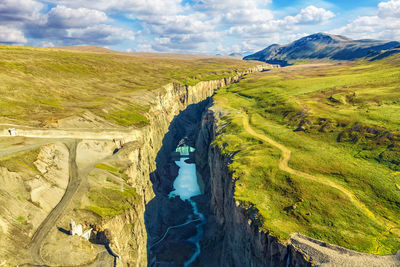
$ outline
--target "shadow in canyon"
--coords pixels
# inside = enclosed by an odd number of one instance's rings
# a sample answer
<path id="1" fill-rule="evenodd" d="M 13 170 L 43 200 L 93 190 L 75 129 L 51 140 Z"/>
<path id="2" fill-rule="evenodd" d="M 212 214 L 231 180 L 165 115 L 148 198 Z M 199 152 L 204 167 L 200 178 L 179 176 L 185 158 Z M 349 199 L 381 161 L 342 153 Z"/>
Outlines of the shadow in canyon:
<path id="1" fill-rule="evenodd" d="M 169 126 L 169 130 L 163 139 L 162 146 L 156 157 L 156 169 L 150 176 L 153 186 L 155 197 L 146 205 L 145 216 L 145 223 L 148 237 L 147 242 L 148 262 L 148 266 L 185 266 L 185 262 L 189 260 L 196 251 L 196 246 L 194 242 L 188 241 L 198 233 L 198 223 L 199 219 L 195 217 L 191 203 L 187 200 L 183 202 L 180 197 L 169 198 L 169 194 L 173 189 L 173 184 L 175 179 L 178 175 L 179 168 L 176 164 L 171 154 L 176 150 L 177 146 L 186 145 L 191 147 L 195 147 L 197 135 L 200 130 L 202 115 L 212 99 L 209 98 L 199 103 L 190 105 L 176 116 Z M 204 195 L 200 195 L 192 198 L 197 204 L 199 210 L 204 212 Z M 194 261 L 190 266 L 199 266 L 198 261 Z M 192 158 L 186 162 L 194 162 Z M 199 181 L 200 188 L 202 183 Z"/>

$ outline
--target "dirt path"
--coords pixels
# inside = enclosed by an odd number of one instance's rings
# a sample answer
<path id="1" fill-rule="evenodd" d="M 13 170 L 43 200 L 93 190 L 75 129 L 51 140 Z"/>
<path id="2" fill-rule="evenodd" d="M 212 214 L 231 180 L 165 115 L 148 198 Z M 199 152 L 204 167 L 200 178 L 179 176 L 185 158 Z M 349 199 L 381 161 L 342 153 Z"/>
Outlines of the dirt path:
<path id="1" fill-rule="evenodd" d="M 50 231 L 55 225 L 59 217 L 61 216 L 65 209 L 69 204 L 71 200 L 78 188 L 81 182 L 81 179 L 78 174 L 78 170 L 76 162 L 76 150 L 78 142 L 78 139 L 68 143 L 69 155 L 69 182 L 64 195 L 60 202 L 56 206 L 50 213 L 38 228 L 32 238 L 28 246 L 29 246 L 31 252 L 31 256 L 34 264 L 43 265 L 43 261 L 40 255 L 40 251 L 42 243 Z"/>
<path id="2" fill-rule="evenodd" d="M 108 129 L 78 129 L 80 128 L 72 129 L 56 129 L 34 128 L 27 128 L 20 126 L 21 127 L 15 128 L 16 136 L 21 137 L 35 138 L 48 139 L 74 139 L 97 140 L 131 140 L 136 139 L 144 133 L 139 129 L 120 129 L 116 130 Z M 7 128 L 1 129 L 0 127 L 0 137 L 14 138 L 9 133 Z"/>
<path id="3" fill-rule="evenodd" d="M 375 215 L 360 201 L 357 198 L 354 194 L 344 187 L 330 180 L 321 177 L 321 178 L 312 175 L 301 171 L 292 169 L 288 165 L 291 155 L 291 151 L 283 145 L 277 142 L 262 134 L 257 133 L 250 127 L 249 123 L 249 119 L 247 114 L 243 114 L 243 125 L 246 131 L 252 135 L 262 140 L 279 149 L 282 153 L 279 164 L 279 169 L 288 173 L 302 177 L 318 183 L 323 184 L 336 189 L 340 191 L 347 196 L 354 205 L 370 218 L 380 225 L 387 227 L 382 222 L 382 220 L 377 219 Z"/>

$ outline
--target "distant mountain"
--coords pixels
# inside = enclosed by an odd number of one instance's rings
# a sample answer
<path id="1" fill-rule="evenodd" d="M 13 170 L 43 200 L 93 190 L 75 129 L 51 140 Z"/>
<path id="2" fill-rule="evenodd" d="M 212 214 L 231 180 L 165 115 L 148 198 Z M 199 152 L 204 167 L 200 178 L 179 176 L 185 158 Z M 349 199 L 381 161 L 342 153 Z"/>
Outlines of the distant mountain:
<path id="1" fill-rule="evenodd" d="M 353 60 L 361 58 L 375 58 L 385 54 L 392 54 L 397 52 L 400 50 L 394 48 L 400 48 L 400 42 L 392 41 L 385 41 L 365 39 L 361 40 L 354 40 L 343 36 L 320 33 L 307 36 L 286 45 L 274 44 L 256 53 L 242 58 L 245 60 L 254 60 L 263 61 L 272 64 L 279 64 L 283 66 L 289 65 L 296 60 L 305 59 L 321 59 L 344 60 Z M 389 52 L 392 48 L 394 52 Z"/>
<path id="2" fill-rule="evenodd" d="M 248 54 L 233 52 L 229 54 L 223 54 L 219 53 L 215 55 L 217 56 L 229 58 L 242 59 L 244 58 L 242 57 L 249 55 L 253 53 L 246 53 Z"/>
<path id="3" fill-rule="evenodd" d="M 243 57 L 243 55 L 239 53 L 232 53 L 230 54 L 229 55 L 229 56 L 234 57 Z"/>

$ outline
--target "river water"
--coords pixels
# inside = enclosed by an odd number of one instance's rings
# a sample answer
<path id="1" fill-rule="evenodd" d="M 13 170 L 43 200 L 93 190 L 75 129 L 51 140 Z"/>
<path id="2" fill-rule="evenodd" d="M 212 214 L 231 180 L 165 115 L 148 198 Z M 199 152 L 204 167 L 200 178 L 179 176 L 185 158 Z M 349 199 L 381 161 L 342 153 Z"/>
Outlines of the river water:
<path id="1" fill-rule="evenodd" d="M 190 200 L 190 198 L 201 194 L 200 188 L 197 181 L 196 169 L 196 165 L 192 163 L 188 163 L 184 162 L 189 159 L 189 151 L 190 152 L 194 152 L 194 148 L 185 145 L 176 149 L 176 152 L 179 152 L 181 156 L 180 161 L 175 161 L 179 168 L 179 172 L 173 184 L 174 189 L 169 196 L 172 197 L 179 196 L 183 201 Z M 183 157 L 187 155 L 188 157 Z"/>
<path id="2" fill-rule="evenodd" d="M 196 249 L 192 256 L 184 263 L 184 267 L 189 266 L 197 259 L 201 252 L 199 243 L 202 237 L 203 233 L 203 226 L 205 223 L 205 218 L 203 214 L 198 211 L 197 205 L 191 198 L 195 196 L 201 195 L 201 191 L 199 186 L 197 177 L 196 172 L 196 166 L 194 163 L 190 163 L 184 162 L 190 158 L 185 156 L 189 156 L 189 152 L 194 152 L 195 149 L 186 145 L 177 148 L 175 152 L 179 152 L 181 156 L 180 161 L 175 161 L 179 168 L 179 172 L 173 184 L 174 190 L 170 193 L 169 197 L 174 197 L 178 196 L 184 201 L 188 200 L 192 207 L 193 214 L 189 216 L 185 223 L 189 223 L 197 221 L 196 229 L 197 231 L 196 235 L 191 237 L 187 240 L 195 245 Z"/>
<path id="3" fill-rule="evenodd" d="M 176 151 L 181 155 L 180 160 L 175 162 L 179 168 L 178 175 L 174 181 L 173 186 L 174 190 L 169 193 L 169 198 L 179 197 L 183 201 L 188 201 L 192 207 L 192 214 L 190 214 L 184 223 L 179 225 L 169 226 L 160 240 L 153 244 L 149 249 L 159 244 L 165 239 L 170 230 L 181 228 L 193 223 L 196 223 L 196 234 L 185 240 L 195 245 L 195 250 L 189 259 L 184 262 L 184 267 L 189 266 L 197 259 L 201 252 L 200 245 L 200 241 L 203 235 L 203 226 L 206 222 L 205 216 L 198 210 L 196 202 L 191 198 L 202 194 L 198 182 L 196 171 L 196 164 L 184 162 L 190 159 L 188 154 L 196 149 L 186 145 L 177 147 Z"/>

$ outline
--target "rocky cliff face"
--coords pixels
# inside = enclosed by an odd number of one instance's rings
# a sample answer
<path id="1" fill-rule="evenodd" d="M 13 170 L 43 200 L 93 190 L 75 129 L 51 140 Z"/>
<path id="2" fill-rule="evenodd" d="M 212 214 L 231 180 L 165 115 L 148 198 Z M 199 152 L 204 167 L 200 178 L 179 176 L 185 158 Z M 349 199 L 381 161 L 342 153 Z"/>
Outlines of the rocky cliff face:
<path id="1" fill-rule="evenodd" d="M 291 245 L 286 245 L 279 242 L 273 237 L 259 230 L 256 219 L 257 211 L 250 208 L 243 208 L 240 203 L 234 200 L 234 193 L 235 183 L 228 169 L 231 155 L 222 155 L 217 147 L 212 146 L 211 143 L 216 135 L 222 130 L 217 127 L 216 113 L 211 108 L 203 115 L 202 126 L 197 141 L 197 148 L 196 161 L 197 165 L 202 172 L 209 203 L 210 214 L 208 219 L 209 223 L 203 243 L 204 252 L 200 261 L 200 265 L 207 262 L 211 257 L 214 262 L 214 266 L 311 266 L 311 264 L 304 254 Z"/>

